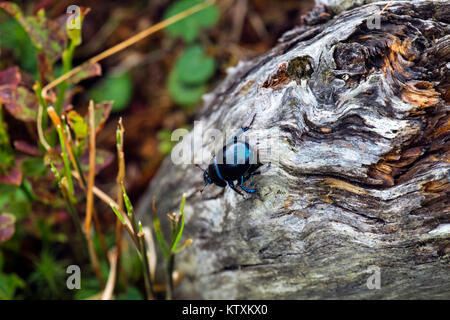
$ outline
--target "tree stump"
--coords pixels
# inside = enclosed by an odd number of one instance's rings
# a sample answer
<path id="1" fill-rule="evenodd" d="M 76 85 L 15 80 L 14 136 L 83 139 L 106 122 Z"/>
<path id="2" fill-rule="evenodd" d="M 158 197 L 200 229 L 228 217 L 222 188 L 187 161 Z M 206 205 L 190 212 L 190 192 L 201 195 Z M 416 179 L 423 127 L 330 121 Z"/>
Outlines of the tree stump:
<path id="1" fill-rule="evenodd" d="M 253 131 L 258 133 L 259 147 L 271 151 L 260 156 L 263 163 L 272 162 L 266 174 L 250 178 L 248 185 L 258 188 L 257 194 L 241 196 L 229 188 L 209 186 L 202 195 L 196 191 L 204 185 L 201 172 L 191 164 L 175 165 L 170 156 L 166 159 L 139 206 L 139 214 L 147 224 L 151 224 L 151 198 L 156 195 L 158 211 L 163 222 L 167 212 L 177 212 L 182 194 L 187 193 L 185 238 L 192 237 L 193 245 L 176 257 L 176 268 L 185 273 L 184 279 L 175 291 L 175 298 L 226 299 L 296 299 L 365 298 L 375 299 L 450 298 L 450 76 L 450 3 L 446 1 L 406 1 L 393 3 L 379 15 L 387 2 L 372 3 L 336 14 L 328 7 L 315 8 L 304 20 L 303 25 L 285 34 L 275 48 L 263 56 L 230 69 L 227 77 L 214 91 L 206 96 L 195 127 L 217 128 L 229 136 L 248 124 L 255 113 Z M 198 162 L 206 150 L 211 157 L 218 144 L 205 139 L 192 155 Z M 185 145 L 200 137 L 193 130 L 177 146 Z M 209 159 L 203 156 L 204 167 Z"/>

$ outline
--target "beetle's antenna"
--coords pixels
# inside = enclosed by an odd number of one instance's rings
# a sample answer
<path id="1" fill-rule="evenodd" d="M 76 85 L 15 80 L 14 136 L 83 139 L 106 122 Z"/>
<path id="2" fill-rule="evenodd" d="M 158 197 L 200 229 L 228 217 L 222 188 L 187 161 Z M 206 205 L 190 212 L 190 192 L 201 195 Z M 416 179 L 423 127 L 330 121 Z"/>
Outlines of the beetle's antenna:
<path id="1" fill-rule="evenodd" d="M 200 192 L 201 196 L 204 190 L 208 184 L 205 184 L 202 189 L 198 189 L 198 191 Z"/>
<path id="2" fill-rule="evenodd" d="M 253 116 L 253 117 L 250 123 L 247 127 L 250 128 L 252 125 L 255 119 L 256 115 L 256 112 Z"/>
<path id="3" fill-rule="evenodd" d="M 205 171 L 205 169 L 204 169 L 198 164 L 194 164 L 195 167 L 197 167 L 203 171 Z"/>

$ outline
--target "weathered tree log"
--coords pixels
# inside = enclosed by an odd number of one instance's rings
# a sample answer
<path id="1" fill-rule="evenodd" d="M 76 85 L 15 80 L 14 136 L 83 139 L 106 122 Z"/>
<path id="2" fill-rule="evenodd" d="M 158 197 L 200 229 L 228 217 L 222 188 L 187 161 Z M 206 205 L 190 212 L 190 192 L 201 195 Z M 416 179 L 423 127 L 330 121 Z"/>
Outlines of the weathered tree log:
<path id="1" fill-rule="evenodd" d="M 331 10 L 319 15 L 317 10 L 304 19 L 305 25 L 286 33 L 272 51 L 253 61 L 239 63 L 213 92 L 205 97 L 205 104 L 199 115 L 199 123 L 206 128 L 217 128 L 230 135 L 243 126 L 256 114 L 253 127 L 260 139 L 259 146 L 272 151 L 261 158 L 263 163 L 271 162 L 272 166 L 264 175 L 252 177 L 248 183 L 258 189 L 258 194 L 241 196 L 229 188 L 208 187 L 202 196 L 197 191 L 203 184 L 201 171 L 191 165 L 174 165 L 170 157 L 165 160 L 139 208 L 140 215 L 151 224 L 151 196 L 156 196 L 158 213 L 177 212 L 182 193 L 187 193 L 185 237 L 193 237 L 193 245 L 177 257 L 177 267 L 186 275 L 174 294 L 178 298 L 280 299 L 353 298 L 450 298 L 450 62 L 450 3 L 446 1 L 396 1 L 381 14 L 379 28 L 374 17 L 387 3 L 379 2 L 348 10 L 334 16 Z M 370 290 L 366 282 L 378 266 L 381 277 L 381 288 Z M 197 162 L 202 151 L 214 152 L 215 144 L 206 140 L 193 154 Z M 191 131 L 180 144 L 185 144 L 197 136 Z"/>

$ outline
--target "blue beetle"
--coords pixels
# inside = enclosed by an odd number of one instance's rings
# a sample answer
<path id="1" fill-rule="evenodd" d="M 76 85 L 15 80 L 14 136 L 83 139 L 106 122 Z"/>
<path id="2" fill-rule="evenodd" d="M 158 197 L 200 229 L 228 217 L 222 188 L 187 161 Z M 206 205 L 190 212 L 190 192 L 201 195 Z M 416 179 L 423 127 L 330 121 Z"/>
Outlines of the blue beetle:
<path id="1" fill-rule="evenodd" d="M 259 161 L 257 152 L 253 151 L 249 144 L 246 142 L 238 141 L 238 137 L 243 133 L 249 130 L 255 118 L 256 114 L 255 114 L 251 122 L 247 127 L 243 127 L 223 148 L 221 151 L 214 156 L 211 162 L 206 170 L 202 169 L 198 164 L 194 165 L 204 171 L 203 176 L 205 185 L 200 192 L 202 192 L 207 185 L 212 184 L 222 187 L 226 187 L 227 185 L 238 194 L 243 195 L 236 187 L 234 181 L 238 182 L 238 187 L 248 193 L 253 193 L 257 190 L 246 188 L 243 184 L 250 176 L 259 174 L 262 172 L 256 170 L 262 165 Z M 223 161 L 218 161 L 219 158 Z"/>

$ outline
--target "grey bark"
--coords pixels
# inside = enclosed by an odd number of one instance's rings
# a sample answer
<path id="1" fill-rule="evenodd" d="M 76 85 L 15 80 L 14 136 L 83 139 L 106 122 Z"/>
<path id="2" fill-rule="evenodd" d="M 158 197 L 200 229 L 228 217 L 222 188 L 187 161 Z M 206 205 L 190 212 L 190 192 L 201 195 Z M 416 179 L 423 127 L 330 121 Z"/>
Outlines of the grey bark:
<path id="1" fill-rule="evenodd" d="M 197 191 L 203 184 L 201 172 L 192 165 L 175 165 L 168 156 L 139 206 L 139 214 L 151 225 L 151 198 L 156 195 L 158 211 L 162 220 L 167 212 L 177 212 L 182 193 L 187 193 L 185 238 L 192 237 L 193 245 L 176 257 L 176 268 L 184 272 L 185 278 L 175 290 L 175 298 L 230 299 L 425 298 L 450 298 L 450 130 L 449 37 L 450 5 L 448 1 L 409 1 L 394 3 L 380 15 L 380 29 L 369 29 L 367 21 L 383 8 L 387 2 L 372 3 L 334 15 L 328 11 L 329 19 L 325 21 L 316 12 L 305 18 L 305 24 L 285 34 L 274 49 L 255 60 L 239 63 L 216 89 L 206 97 L 197 120 L 206 128 L 217 128 L 230 135 L 249 122 L 256 113 L 253 131 L 258 133 L 259 148 L 272 151 L 261 156 L 261 162 L 273 164 L 265 174 L 251 178 L 247 184 L 258 188 L 257 194 L 241 196 L 229 188 L 209 186 L 201 196 Z M 371 266 L 380 268 L 381 288 L 370 290 L 366 283 L 373 273 Z M 194 153 L 194 161 L 199 161 L 201 152 L 207 150 L 211 156 L 217 145 L 206 140 Z M 186 143 L 199 137 L 191 131 L 180 143 Z"/>

